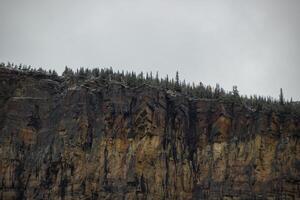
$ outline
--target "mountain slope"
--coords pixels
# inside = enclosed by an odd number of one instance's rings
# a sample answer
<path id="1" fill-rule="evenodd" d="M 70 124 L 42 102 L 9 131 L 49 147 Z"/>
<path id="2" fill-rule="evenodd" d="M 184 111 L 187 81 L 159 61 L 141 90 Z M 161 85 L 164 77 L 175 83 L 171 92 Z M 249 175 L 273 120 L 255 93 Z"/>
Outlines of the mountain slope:
<path id="1" fill-rule="evenodd" d="M 190 98 L 180 93 L 145 84 L 138 87 L 132 87 L 113 81 L 104 82 L 97 79 L 90 79 L 79 81 L 71 81 L 62 77 L 35 73 L 31 74 L 0 68 L 0 199 L 213 199 L 300 199 L 300 116 L 291 112 L 260 109 L 254 110 L 237 101 L 227 101 L 223 99 L 200 99 Z"/>

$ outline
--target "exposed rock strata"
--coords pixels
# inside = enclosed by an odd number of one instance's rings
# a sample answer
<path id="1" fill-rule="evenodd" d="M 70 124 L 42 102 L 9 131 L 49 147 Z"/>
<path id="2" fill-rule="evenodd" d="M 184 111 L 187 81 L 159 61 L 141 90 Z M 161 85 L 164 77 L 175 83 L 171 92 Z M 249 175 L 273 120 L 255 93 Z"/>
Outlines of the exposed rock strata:
<path id="1" fill-rule="evenodd" d="M 96 80 L 83 81 L 79 83 L 71 83 L 59 77 L 55 78 L 42 75 L 28 75 L 0 68 L 0 199 L 174 199 L 300 199 L 300 118 L 287 113 L 283 114 L 269 111 L 252 111 L 237 103 L 227 103 L 220 100 L 190 99 L 179 94 L 175 94 L 145 85 L 137 88 L 130 88 L 118 83 L 105 84 Z"/>

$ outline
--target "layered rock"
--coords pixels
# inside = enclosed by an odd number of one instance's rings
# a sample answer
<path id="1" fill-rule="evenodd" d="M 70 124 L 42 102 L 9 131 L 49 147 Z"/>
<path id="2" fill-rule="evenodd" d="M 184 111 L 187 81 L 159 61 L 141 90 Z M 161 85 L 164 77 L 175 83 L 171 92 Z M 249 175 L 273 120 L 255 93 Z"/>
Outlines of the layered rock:
<path id="1" fill-rule="evenodd" d="M 105 83 L 96 79 L 77 81 L 66 80 L 61 77 L 52 77 L 44 75 L 32 75 L 0 68 L 0 199 L 139 199 L 300 199 L 300 116 L 268 110 L 253 111 L 240 103 L 207 99 L 192 99 L 178 93 L 161 89 L 146 85 L 131 88 L 116 82 Z"/>

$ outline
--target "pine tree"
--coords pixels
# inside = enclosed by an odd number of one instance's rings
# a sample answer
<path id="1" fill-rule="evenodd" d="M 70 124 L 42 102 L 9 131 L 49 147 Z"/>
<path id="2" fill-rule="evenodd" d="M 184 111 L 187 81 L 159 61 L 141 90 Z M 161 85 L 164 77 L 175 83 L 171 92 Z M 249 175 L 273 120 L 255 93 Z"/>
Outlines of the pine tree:
<path id="1" fill-rule="evenodd" d="M 181 91 L 181 89 L 179 79 L 179 73 L 180 72 L 176 71 L 175 84 L 175 90 L 179 92 Z"/>
<path id="2" fill-rule="evenodd" d="M 284 103 L 284 98 L 282 88 L 280 88 L 280 92 L 279 99 L 281 105 L 285 104 Z"/>
<path id="3" fill-rule="evenodd" d="M 92 69 L 92 76 L 95 77 L 99 77 L 100 76 L 100 72 L 99 68 L 96 68 Z"/>
<path id="4" fill-rule="evenodd" d="M 233 93 L 234 97 L 239 97 L 239 92 L 236 85 L 234 86 L 233 87 Z"/>
<path id="5" fill-rule="evenodd" d="M 69 69 L 66 65 L 65 68 L 65 69 L 63 73 L 62 72 L 62 76 L 67 77 L 73 76 L 74 74 L 74 73 L 70 67 Z"/>
<path id="6" fill-rule="evenodd" d="M 215 98 L 219 98 L 220 96 L 220 85 L 217 83 L 215 88 L 214 95 Z"/>
<path id="7" fill-rule="evenodd" d="M 52 70 L 52 74 L 50 75 L 58 76 L 58 73 L 54 70 Z"/>
<path id="8" fill-rule="evenodd" d="M 78 73 L 79 77 L 85 77 L 86 76 L 85 71 L 83 67 L 80 67 L 80 68 Z"/>
<path id="9" fill-rule="evenodd" d="M 165 81 L 166 88 L 169 89 L 169 78 L 167 74 Z"/>
<path id="10" fill-rule="evenodd" d="M 157 86 L 159 86 L 159 79 L 158 70 L 156 73 L 155 81 Z"/>

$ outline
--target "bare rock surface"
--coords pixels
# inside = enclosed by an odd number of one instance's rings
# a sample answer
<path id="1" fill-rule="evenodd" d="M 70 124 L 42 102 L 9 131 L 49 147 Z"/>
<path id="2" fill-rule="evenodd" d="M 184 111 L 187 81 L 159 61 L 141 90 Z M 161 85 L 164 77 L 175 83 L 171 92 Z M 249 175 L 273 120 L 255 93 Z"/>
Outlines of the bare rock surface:
<path id="1" fill-rule="evenodd" d="M 282 114 L 274 111 L 254 111 L 240 104 L 224 102 L 220 100 L 192 99 L 176 93 L 145 85 L 138 87 L 128 87 L 116 82 L 104 84 L 96 79 L 79 82 L 72 82 L 60 77 L 55 78 L 44 75 L 30 75 L 11 70 L 0 69 L 0 200 L 19 199 L 153 199 L 290 199 L 300 199 L 300 117 L 286 113 Z"/>

